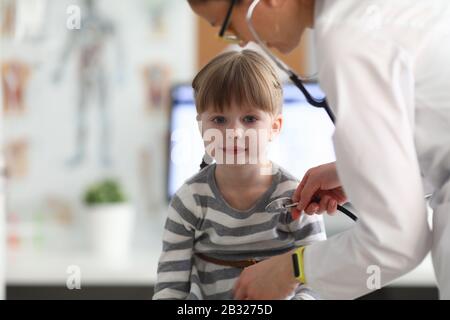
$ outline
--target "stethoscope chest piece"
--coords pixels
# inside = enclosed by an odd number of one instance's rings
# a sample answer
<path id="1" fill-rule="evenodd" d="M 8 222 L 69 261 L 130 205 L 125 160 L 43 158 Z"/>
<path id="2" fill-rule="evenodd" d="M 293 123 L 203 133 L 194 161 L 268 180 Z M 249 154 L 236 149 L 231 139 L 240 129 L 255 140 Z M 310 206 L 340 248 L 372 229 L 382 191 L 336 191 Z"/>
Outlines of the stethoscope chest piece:
<path id="1" fill-rule="evenodd" d="M 288 197 L 283 197 L 274 200 L 268 204 L 265 208 L 266 212 L 271 213 L 279 213 L 292 210 L 290 209 L 294 207 L 295 207 L 300 203 L 298 202 L 294 202 Z M 355 221 L 359 220 L 358 219 L 352 212 L 342 206 L 338 205 L 336 210 L 340 211 L 346 215 L 350 218 Z M 315 200 L 320 201 L 320 198 Z"/>
<path id="2" fill-rule="evenodd" d="M 290 197 L 283 197 L 274 200 L 269 203 L 265 208 L 266 212 L 271 213 L 277 213 L 286 211 L 290 211 L 291 208 L 296 206 L 299 203 L 293 203 Z"/>

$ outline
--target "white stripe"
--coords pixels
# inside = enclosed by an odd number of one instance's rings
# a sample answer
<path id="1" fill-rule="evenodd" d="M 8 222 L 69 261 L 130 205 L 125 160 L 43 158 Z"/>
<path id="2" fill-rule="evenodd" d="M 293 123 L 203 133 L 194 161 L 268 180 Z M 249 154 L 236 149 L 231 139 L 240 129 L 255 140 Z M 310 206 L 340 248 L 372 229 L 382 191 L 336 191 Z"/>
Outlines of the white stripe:
<path id="1" fill-rule="evenodd" d="M 281 195 L 287 191 L 296 189 L 298 185 L 298 183 L 290 180 L 291 181 L 286 181 L 279 184 L 278 185 L 273 193 L 272 192 L 271 198 L 277 197 Z"/>
<path id="2" fill-rule="evenodd" d="M 185 249 L 183 250 L 179 250 L 165 251 L 162 255 L 160 259 L 160 262 L 174 261 L 187 260 L 191 258 L 192 253 L 192 249 Z"/>
<path id="3" fill-rule="evenodd" d="M 176 194 L 179 198 L 184 206 L 195 215 L 197 215 L 198 207 L 193 196 L 193 194 L 192 190 L 189 185 L 185 184 L 176 192 Z"/>
<path id="4" fill-rule="evenodd" d="M 163 233 L 163 241 L 164 241 L 172 243 L 176 243 L 185 241 L 189 239 L 191 239 L 191 237 L 177 234 L 178 233 L 174 233 L 169 230 L 165 229 Z"/>
<path id="5" fill-rule="evenodd" d="M 190 292 L 195 294 L 195 295 L 201 299 L 203 299 L 203 297 L 201 293 L 200 289 L 196 283 L 193 282 L 192 281 L 191 286 Z"/>
<path id="6" fill-rule="evenodd" d="M 190 185 L 192 191 L 195 195 L 206 196 L 214 197 L 214 195 L 208 183 L 194 183 Z"/>
<path id="7" fill-rule="evenodd" d="M 178 224 L 182 225 L 187 230 L 189 230 L 194 227 L 187 221 L 181 217 L 177 210 L 176 210 L 171 206 L 170 205 L 167 218 Z M 180 197 L 180 200 L 183 204 L 183 201 Z"/>
<path id="8" fill-rule="evenodd" d="M 169 299 L 167 298 L 174 299 L 184 299 L 187 295 L 187 293 L 185 292 L 173 289 L 164 289 L 166 290 L 162 290 L 155 294 L 153 297 L 154 300 L 161 299 Z"/>
<path id="9" fill-rule="evenodd" d="M 187 271 L 178 271 L 160 272 L 158 275 L 158 283 L 169 282 L 186 282 L 190 280 L 189 277 L 190 279 L 191 270 Z"/>
<path id="10" fill-rule="evenodd" d="M 213 295 L 228 291 L 232 289 L 237 279 L 238 278 L 231 278 L 233 279 L 229 279 L 219 280 L 212 284 L 202 284 L 202 288 L 205 294 L 208 295 Z"/>
<path id="11" fill-rule="evenodd" d="M 299 219 L 295 220 L 289 224 L 289 228 L 294 232 L 301 229 L 305 226 L 312 223 L 319 223 L 321 226 L 321 230 L 324 232 L 325 228 L 322 215 L 312 215 L 302 214 Z"/>
<path id="12" fill-rule="evenodd" d="M 284 241 L 276 239 L 277 235 L 272 229 L 270 230 L 241 237 L 223 236 L 218 236 L 213 230 L 209 233 L 211 242 L 215 244 L 215 249 L 219 249 L 224 251 L 228 250 L 231 252 L 239 252 L 243 250 L 278 249 L 285 247 L 289 243 L 294 243 L 294 238 L 292 234 Z M 212 249 L 210 243 L 206 245 L 200 242 L 196 242 L 195 248 L 200 251 L 207 251 Z M 230 246 L 235 246 L 232 248 L 228 247 Z"/>
<path id="13" fill-rule="evenodd" d="M 269 221 L 273 218 L 273 214 L 265 212 L 256 212 L 250 215 L 244 219 L 237 219 L 224 212 L 220 211 L 210 208 L 208 208 L 205 215 L 205 219 L 211 220 L 212 222 L 216 222 L 229 228 L 244 227 L 260 224 Z"/>

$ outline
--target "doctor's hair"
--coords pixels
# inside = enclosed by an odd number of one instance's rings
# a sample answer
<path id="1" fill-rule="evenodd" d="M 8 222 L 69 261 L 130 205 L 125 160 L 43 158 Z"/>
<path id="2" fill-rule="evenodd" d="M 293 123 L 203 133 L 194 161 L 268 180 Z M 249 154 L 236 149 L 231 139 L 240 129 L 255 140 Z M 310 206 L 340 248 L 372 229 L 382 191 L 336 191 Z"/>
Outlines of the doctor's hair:
<path id="1" fill-rule="evenodd" d="M 194 94 L 197 113 L 200 114 L 208 110 L 223 112 L 230 108 L 232 104 L 241 107 L 249 107 L 256 108 L 274 115 L 280 114 L 282 110 L 283 95 L 281 83 L 275 70 L 269 61 L 260 54 L 254 51 L 248 49 L 240 51 L 228 51 L 217 56 L 204 66 L 196 76 L 192 83 Z"/>
<path id="2" fill-rule="evenodd" d="M 282 86 L 275 69 L 269 61 L 260 54 L 254 51 L 245 49 L 241 51 L 231 51 L 220 54 L 203 67 L 193 80 L 192 85 L 194 92 L 195 102 L 198 115 L 208 110 L 222 113 L 227 110 L 233 105 L 244 108 L 256 108 L 275 116 L 282 113 L 283 93 Z M 207 164 L 204 158 L 201 167 L 203 169 Z"/>

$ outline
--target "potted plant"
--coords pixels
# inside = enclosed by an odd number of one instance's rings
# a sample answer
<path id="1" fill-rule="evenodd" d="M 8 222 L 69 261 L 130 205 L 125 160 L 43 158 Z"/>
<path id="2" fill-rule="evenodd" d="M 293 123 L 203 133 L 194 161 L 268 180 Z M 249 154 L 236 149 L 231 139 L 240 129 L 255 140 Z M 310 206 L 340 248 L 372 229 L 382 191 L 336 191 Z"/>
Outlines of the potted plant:
<path id="1" fill-rule="evenodd" d="M 118 182 L 112 179 L 106 179 L 89 186 L 84 195 L 84 201 L 88 215 L 89 230 L 93 248 L 95 253 L 103 257 L 121 259 L 125 257 L 128 252 L 132 236 L 135 216 L 133 208 L 126 198 Z"/>

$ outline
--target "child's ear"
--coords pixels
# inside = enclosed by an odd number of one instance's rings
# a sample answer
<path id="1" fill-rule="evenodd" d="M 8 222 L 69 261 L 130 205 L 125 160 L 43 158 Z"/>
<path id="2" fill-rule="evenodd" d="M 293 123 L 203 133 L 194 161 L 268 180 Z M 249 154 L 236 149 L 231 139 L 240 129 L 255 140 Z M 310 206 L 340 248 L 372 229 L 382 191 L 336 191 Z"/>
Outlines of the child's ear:
<path id="1" fill-rule="evenodd" d="M 275 116 L 272 122 L 272 128 L 270 136 L 270 141 L 271 141 L 277 136 L 278 136 L 281 131 L 282 126 L 283 122 L 283 118 L 281 114 L 279 114 Z"/>

